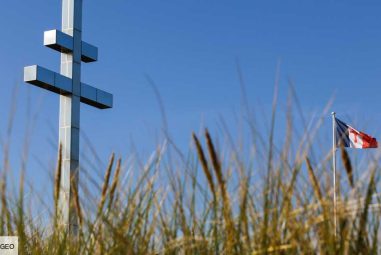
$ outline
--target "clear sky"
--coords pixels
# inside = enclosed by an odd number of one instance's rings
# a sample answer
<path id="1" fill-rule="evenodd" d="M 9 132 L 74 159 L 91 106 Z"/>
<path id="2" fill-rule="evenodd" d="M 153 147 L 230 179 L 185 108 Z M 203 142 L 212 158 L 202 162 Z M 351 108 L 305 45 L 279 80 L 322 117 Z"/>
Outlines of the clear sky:
<path id="1" fill-rule="evenodd" d="M 81 111 L 81 131 L 89 138 L 104 161 L 112 151 L 125 156 L 135 147 L 137 151 L 148 154 L 155 148 L 162 126 L 162 118 L 155 95 L 147 80 L 147 76 L 151 77 L 160 92 L 165 108 L 171 133 L 175 141 L 185 148 L 189 145 L 191 131 L 198 130 L 203 123 L 213 130 L 221 115 L 230 124 L 236 112 L 240 110 L 240 92 L 235 60 L 240 62 L 246 82 L 248 99 L 253 106 L 261 105 L 269 114 L 277 62 L 281 58 L 280 87 L 280 98 L 284 103 L 287 92 L 288 78 L 293 80 L 302 105 L 306 112 L 321 110 L 331 96 L 336 93 L 334 108 L 345 120 L 357 120 L 354 126 L 380 133 L 379 126 L 381 122 L 380 104 L 381 80 L 381 1 L 325 0 L 316 1 L 276 0 L 261 1 L 251 0 L 166 0 L 162 1 L 130 0 L 101 1 L 97 0 L 84 0 L 83 40 L 99 47 L 99 62 L 83 65 L 83 82 L 114 93 L 114 109 L 102 111 L 83 105 Z M 38 166 L 49 167 L 55 161 L 58 132 L 58 120 L 59 98 L 51 93 L 22 83 L 22 71 L 24 66 L 38 64 L 55 71 L 59 71 L 59 54 L 43 46 L 43 31 L 53 29 L 60 29 L 61 11 L 61 0 L 24 0 L 20 1 L 3 1 L 0 11 L 1 34 L 0 47 L 0 96 L 0 137 L 4 140 L 11 102 L 11 91 L 17 85 L 17 107 L 12 147 L 12 154 L 15 160 L 20 157 L 25 134 L 27 113 L 37 114 L 31 135 L 30 148 L 31 171 L 38 173 Z M 82 141 L 82 152 L 86 153 L 86 141 Z M 330 120 L 327 115 L 327 135 Z M 276 129 L 283 128 L 280 122 Z"/>

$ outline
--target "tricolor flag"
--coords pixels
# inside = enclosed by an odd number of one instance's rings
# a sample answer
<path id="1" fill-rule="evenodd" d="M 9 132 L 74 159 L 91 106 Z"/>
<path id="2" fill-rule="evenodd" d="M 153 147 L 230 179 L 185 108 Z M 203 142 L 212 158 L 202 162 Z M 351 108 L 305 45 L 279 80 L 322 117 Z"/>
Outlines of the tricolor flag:
<path id="1" fill-rule="evenodd" d="M 366 134 L 355 129 L 347 124 L 336 118 L 335 117 L 336 129 L 336 144 L 339 148 L 343 142 L 344 147 L 357 148 L 361 149 L 372 148 L 377 148 L 378 144 L 377 140 L 369 135 Z"/>

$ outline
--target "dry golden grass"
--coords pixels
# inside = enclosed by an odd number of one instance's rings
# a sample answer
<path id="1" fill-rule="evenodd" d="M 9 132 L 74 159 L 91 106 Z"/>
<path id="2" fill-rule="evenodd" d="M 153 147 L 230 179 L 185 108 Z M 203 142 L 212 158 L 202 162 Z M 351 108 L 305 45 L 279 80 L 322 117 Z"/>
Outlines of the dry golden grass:
<path id="1" fill-rule="evenodd" d="M 225 136 L 205 130 L 203 134 L 192 134 L 192 146 L 188 155 L 179 152 L 170 154 L 164 149 L 158 149 L 145 164 L 139 164 L 127 158 L 125 167 L 113 153 L 101 180 L 92 179 L 96 174 L 79 176 L 87 180 L 78 189 L 73 189 L 74 206 L 79 222 L 78 236 L 70 236 L 65 228 L 59 224 L 58 202 L 60 191 L 62 156 L 62 146 L 59 150 L 56 170 L 52 182 L 53 195 L 48 203 L 31 205 L 53 212 L 36 220 L 36 215 L 25 198 L 24 170 L 22 173 L 18 193 L 9 192 L 9 154 L 5 146 L 0 186 L 1 197 L 0 235 L 18 235 L 20 243 L 20 254 L 209 254 L 379 254 L 380 209 L 377 191 L 379 163 L 376 159 L 364 165 L 355 165 L 344 148 L 340 148 L 343 169 L 337 169 L 347 175 L 350 186 L 339 193 L 337 211 L 338 225 L 335 231 L 333 222 L 332 181 L 332 160 L 330 151 L 316 151 L 313 146 L 316 123 L 312 131 L 305 124 L 302 134 L 295 132 L 291 113 L 287 114 L 287 136 L 283 145 L 275 135 L 275 113 L 273 113 L 268 137 L 259 136 L 252 118 L 248 118 L 248 128 L 250 132 L 244 133 L 246 146 L 236 145 L 230 134 L 225 134 L 229 141 L 218 146 Z M 357 181 L 354 177 L 354 171 L 369 173 Z M 345 186 L 347 182 L 338 182 Z M 273 111 L 277 108 L 274 102 Z"/>

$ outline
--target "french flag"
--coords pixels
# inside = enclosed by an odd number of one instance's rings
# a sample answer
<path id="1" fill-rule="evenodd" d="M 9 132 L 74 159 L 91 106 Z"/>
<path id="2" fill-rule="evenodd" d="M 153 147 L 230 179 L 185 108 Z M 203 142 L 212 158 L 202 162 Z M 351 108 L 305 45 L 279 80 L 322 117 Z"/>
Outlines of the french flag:
<path id="1" fill-rule="evenodd" d="M 378 144 L 377 140 L 369 135 L 366 134 L 355 129 L 347 124 L 336 118 L 335 117 L 336 127 L 336 142 L 337 146 L 340 146 L 342 142 L 345 148 L 346 147 L 362 149 L 373 148 L 378 148 Z"/>

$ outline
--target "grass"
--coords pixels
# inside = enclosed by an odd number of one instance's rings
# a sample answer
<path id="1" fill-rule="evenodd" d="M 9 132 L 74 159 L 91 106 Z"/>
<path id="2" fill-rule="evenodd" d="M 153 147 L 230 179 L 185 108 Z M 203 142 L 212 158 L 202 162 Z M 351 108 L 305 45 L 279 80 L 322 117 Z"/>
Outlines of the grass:
<path id="1" fill-rule="evenodd" d="M 19 235 L 20 254 L 264 254 L 376 254 L 380 252 L 380 214 L 377 191 L 379 163 L 377 158 L 360 166 L 354 164 L 344 147 L 339 150 L 346 178 L 342 178 L 341 182 L 346 189 L 338 191 L 337 230 L 334 229 L 331 152 L 327 150 L 319 160 L 312 145 L 317 144 L 314 140 L 320 121 L 308 129 L 306 124 L 298 137 L 293 126 L 292 110 L 288 111 L 286 138 L 283 144 L 275 144 L 275 123 L 276 97 L 274 97 L 273 111 L 268 139 L 258 135 L 256 124 L 251 118 L 247 118 L 249 133 L 245 140 L 249 141 L 246 147 L 236 144 L 227 132 L 227 142 L 222 146 L 218 146 L 221 136 L 213 136 L 207 129 L 201 134 L 192 133 L 192 149 L 186 156 L 170 142 L 158 148 L 145 165 L 126 163 L 112 154 L 101 184 L 84 175 L 79 178 L 89 178 L 88 183 L 95 183 L 90 188 L 82 183 L 79 190 L 73 190 L 73 208 L 78 216 L 79 231 L 77 236 L 70 236 L 59 223 L 58 201 L 60 192 L 61 160 L 62 147 L 60 148 L 52 188 L 51 205 L 34 205 L 47 207 L 51 213 L 45 221 L 36 221 L 24 195 L 24 169 L 21 175 L 18 195 L 9 193 L 9 149 L 4 145 L 4 162 L 2 167 L 0 184 L 1 200 L 0 235 Z M 355 179 L 354 172 L 357 168 L 368 175 Z M 169 154 L 169 148 L 176 152 Z"/>

